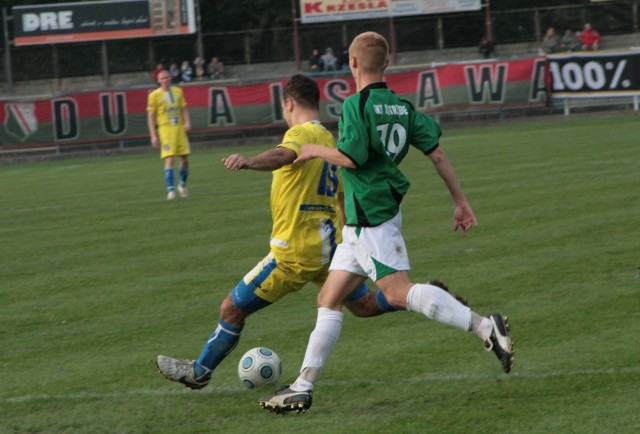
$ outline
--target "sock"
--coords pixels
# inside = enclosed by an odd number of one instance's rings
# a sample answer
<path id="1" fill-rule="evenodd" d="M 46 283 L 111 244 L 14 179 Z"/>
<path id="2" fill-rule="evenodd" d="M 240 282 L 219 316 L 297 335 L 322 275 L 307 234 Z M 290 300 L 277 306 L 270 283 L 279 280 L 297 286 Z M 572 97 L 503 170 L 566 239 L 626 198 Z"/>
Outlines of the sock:
<path id="1" fill-rule="evenodd" d="M 490 319 L 482 316 L 472 311 L 471 313 L 472 319 L 472 329 L 477 336 L 484 340 L 488 340 L 490 337 L 493 330 L 493 325 Z"/>
<path id="2" fill-rule="evenodd" d="M 381 310 L 381 311 L 386 312 L 384 313 L 398 311 L 399 309 L 389 304 L 387 300 L 382 292 L 378 287 L 375 294 L 377 304 Z"/>
<path id="3" fill-rule="evenodd" d="M 317 378 L 317 372 L 321 369 L 339 337 L 343 319 L 343 313 L 326 308 L 319 308 L 318 311 L 316 326 L 310 336 L 301 371 L 301 375 L 290 387 L 293 391 L 313 390 L 313 383 Z M 313 375 L 305 375 L 310 373 Z"/>
<path id="4" fill-rule="evenodd" d="M 409 291 L 407 298 L 407 310 L 422 313 L 429 318 L 467 331 L 471 331 L 472 324 L 471 319 L 471 310 L 457 300 L 448 292 L 438 287 L 427 284 L 415 284 Z"/>
<path id="5" fill-rule="evenodd" d="M 189 169 L 185 167 L 181 167 L 179 172 L 180 184 L 182 187 L 186 186 L 186 184 L 189 172 Z"/>
<path id="6" fill-rule="evenodd" d="M 175 189 L 174 178 L 174 170 L 171 168 L 165 168 L 164 170 L 165 180 L 168 191 L 172 191 Z"/>
<path id="7" fill-rule="evenodd" d="M 233 351 L 239 340 L 243 327 L 230 324 L 220 319 L 218 325 L 207 341 L 196 363 L 194 368 L 196 376 L 200 376 L 202 371 L 202 373 L 206 372 L 203 367 L 209 370 L 214 370 L 218 365 L 229 353 Z"/>

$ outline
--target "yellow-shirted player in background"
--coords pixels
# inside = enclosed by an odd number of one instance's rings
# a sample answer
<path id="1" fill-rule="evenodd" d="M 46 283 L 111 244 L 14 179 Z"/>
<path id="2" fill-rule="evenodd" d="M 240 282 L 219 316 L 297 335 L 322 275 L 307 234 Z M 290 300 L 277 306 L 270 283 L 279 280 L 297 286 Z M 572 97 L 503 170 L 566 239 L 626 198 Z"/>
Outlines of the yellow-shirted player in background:
<path id="1" fill-rule="evenodd" d="M 336 166 L 317 159 L 300 164 L 292 164 L 299 154 L 301 146 L 306 143 L 315 143 L 332 148 L 336 147 L 335 139 L 319 121 L 319 88 L 315 81 L 305 75 L 293 75 L 283 89 L 283 114 L 289 128 L 280 144 L 252 158 L 234 154 L 222 160 L 226 168 L 232 171 L 244 169 L 273 172 L 271 191 L 272 226 L 270 253 L 251 270 L 224 299 L 220 307 L 220 319 L 196 361 L 177 359 L 161 355 L 157 359 L 157 366 L 168 379 L 182 383 L 191 389 L 200 389 L 208 385 L 213 370 L 237 345 L 247 317 L 253 313 L 270 305 L 290 293 L 300 290 L 310 281 L 320 288 L 328 274 L 328 267 L 336 247 L 341 240 L 341 229 L 343 223 L 341 179 Z M 346 301 L 345 306 L 356 316 L 372 316 L 394 310 L 379 291 L 371 293 L 363 282 Z"/>
<path id="2" fill-rule="evenodd" d="M 147 112 L 148 125 L 152 146 L 156 148 L 161 147 L 161 157 L 164 161 L 164 172 L 167 189 L 167 199 L 172 200 L 176 197 L 174 175 L 174 156 L 180 156 L 180 166 L 178 191 L 182 197 L 188 197 L 189 193 L 186 184 L 189 172 L 189 160 L 190 148 L 187 133 L 191 128 L 190 118 L 182 88 L 171 86 L 171 76 L 167 70 L 161 70 L 158 75 L 159 88 L 151 92 L 148 97 Z"/>

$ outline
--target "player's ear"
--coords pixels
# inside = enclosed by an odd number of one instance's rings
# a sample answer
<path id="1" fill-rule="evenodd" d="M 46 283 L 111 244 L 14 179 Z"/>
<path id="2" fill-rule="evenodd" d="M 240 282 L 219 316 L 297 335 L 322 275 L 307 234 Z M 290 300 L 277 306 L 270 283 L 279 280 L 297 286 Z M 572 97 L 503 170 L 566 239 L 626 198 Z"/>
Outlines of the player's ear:
<path id="1" fill-rule="evenodd" d="M 287 98 L 283 100 L 283 107 L 285 111 L 290 112 L 292 111 L 295 105 L 295 101 L 291 98 Z"/>

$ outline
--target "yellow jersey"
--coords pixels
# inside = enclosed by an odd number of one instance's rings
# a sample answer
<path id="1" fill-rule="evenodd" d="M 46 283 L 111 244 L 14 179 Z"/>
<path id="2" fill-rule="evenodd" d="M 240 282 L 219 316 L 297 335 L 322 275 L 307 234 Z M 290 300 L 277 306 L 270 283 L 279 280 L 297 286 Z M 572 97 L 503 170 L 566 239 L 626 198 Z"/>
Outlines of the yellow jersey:
<path id="1" fill-rule="evenodd" d="M 271 249 L 277 260 L 314 264 L 328 264 L 337 245 L 341 240 L 341 223 L 339 217 L 337 196 L 343 192 L 341 179 L 337 166 L 317 158 L 300 163 L 287 165 L 273 172 L 270 200 L 273 223 L 271 237 Z M 313 121 L 291 127 L 285 134 L 281 144 L 277 146 L 289 149 L 299 155 L 301 146 L 310 143 L 336 148 L 336 143 L 332 134 L 318 121 Z"/>
<path id="2" fill-rule="evenodd" d="M 156 126 L 160 127 L 168 125 L 175 126 L 184 124 L 182 114 L 182 108 L 187 105 L 182 89 L 178 87 L 170 86 L 168 93 L 158 87 L 148 95 L 147 112 L 155 112 L 156 116 Z"/>

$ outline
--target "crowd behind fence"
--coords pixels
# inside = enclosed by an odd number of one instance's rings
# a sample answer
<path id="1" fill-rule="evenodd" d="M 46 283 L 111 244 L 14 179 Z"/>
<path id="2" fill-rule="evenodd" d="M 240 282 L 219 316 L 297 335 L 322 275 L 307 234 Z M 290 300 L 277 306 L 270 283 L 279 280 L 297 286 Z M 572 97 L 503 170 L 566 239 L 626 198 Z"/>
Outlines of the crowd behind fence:
<path id="1" fill-rule="evenodd" d="M 148 38 L 82 43 L 16 47 L 4 42 L 2 48 L 0 75 L 2 83 L 33 80 L 91 76 L 151 71 L 157 63 L 182 62 L 200 55 L 208 61 L 214 56 L 221 58 L 227 65 L 242 65 L 295 60 L 293 27 L 287 27 L 231 32 L 216 32 L 166 38 Z M 297 26 L 301 61 L 305 62 L 313 48 L 333 47 L 339 53 L 355 34 L 374 28 L 387 36 L 393 30 L 396 50 L 402 52 L 476 46 L 485 32 L 485 10 L 479 12 L 404 17 L 387 20 L 366 20 L 304 25 Z M 516 10 L 496 11 L 492 13 L 492 30 L 499 55 L 500 45 L 524 42 L 536 43 L 541 41 L 547 27 L 554 27 L 562 31 L 566 29 L 579 30 L 588 21 L 604 36 L 637 33 L 638 28 L 640 0 L 588 3 L 578 6 L 541 7 Z"/>

